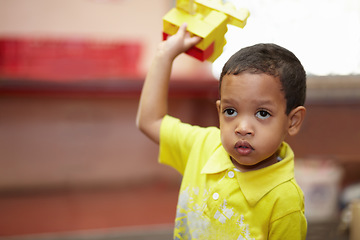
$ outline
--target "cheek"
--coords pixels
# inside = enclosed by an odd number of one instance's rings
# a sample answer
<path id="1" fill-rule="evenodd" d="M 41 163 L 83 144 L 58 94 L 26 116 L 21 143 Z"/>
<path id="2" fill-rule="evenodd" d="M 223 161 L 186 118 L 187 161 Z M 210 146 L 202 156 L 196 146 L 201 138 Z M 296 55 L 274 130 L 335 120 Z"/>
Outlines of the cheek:
<path id="1" fill-rule="evenodd" d="M 278 124 L 278 125 L 266 128 L 261 131 L 262 132 L 261 141 L 260 141 L 262 145 L 269 149 L 276 150 L 281 144 L 285 139 L 286 135 L 286 130 L 285 125 L 281 124 Z"/>
<path id="2" fill-rule="evenodd" d="M 220 123 L 220 131 L 221 141 L 223 144 L 224 146 L 228 140 L 229 142 L 229 136 L 230 132 L 228 131 L 230 131 L 228 126 L 226 125 L 224 125 Z"/>
<path id="3" fill-rule="evenodd" d="M 225 121 L 225 120 L 221 118 L 219 119 L 220 129 L 222 133 L 224 133 L 229 134 L 229 133 L 234 131 L 234 124 L 230 122 L 230 123 Z"/>
<path id="4" fill-rule="evenodd" d="M 221 142 L 226 151 L 229 153 L 234 150 L 234 143 L 236 140 L 235 134 L 233 134 L 233 130 L 227 125 L 225 126 L 223 126 L 220 128 L 221 132 Z"/>
<path id="5" fill-rule="evenodd" d="M 232 142 L 226 134 L 222 133 L 221 136 L 221 142 L 224 149 L 225 149 L 227 153 L 231 155 L 234 150 L 234 146 Z"/>

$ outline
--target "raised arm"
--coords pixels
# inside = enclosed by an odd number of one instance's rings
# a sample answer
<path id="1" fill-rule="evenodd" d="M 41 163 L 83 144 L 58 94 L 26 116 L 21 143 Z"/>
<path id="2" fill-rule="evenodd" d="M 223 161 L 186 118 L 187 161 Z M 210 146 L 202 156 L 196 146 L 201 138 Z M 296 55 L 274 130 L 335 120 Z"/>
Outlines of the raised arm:
<path id="1" fill-rule="evenodd" d="M 177 33 L 159 44 L 156 53 L 145 80 L 140 99 L 136 121 L 137 127 L 152 140 L 157 143 L 159 143 L 160 132 L 160 128 L 163 117 L 167 114 L 167 107 L 168 89 L 170 77 L 173 61 L 179 54 L 186 51 L 199 42 L 202 39 L 198 37 L 190 37 L 189 33 L 186 30 L 186 24 L 183 24 L 179 29 Z"/>

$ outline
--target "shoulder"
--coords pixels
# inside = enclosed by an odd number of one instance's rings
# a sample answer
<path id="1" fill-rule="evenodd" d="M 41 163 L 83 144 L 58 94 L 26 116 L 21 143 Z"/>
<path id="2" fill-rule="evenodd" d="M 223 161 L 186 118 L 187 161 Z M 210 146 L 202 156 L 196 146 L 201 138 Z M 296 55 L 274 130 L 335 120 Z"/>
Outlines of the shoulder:
<path id="1" fill-rule="evenodd" d="M 270 231 L 269 233 L 270 239 L 287 239 L 306 240 L 307 224 L 306 218 L 304 212 L 304 199 L 303 194 L 300 188 L 296 183 L 294 179 L 285 182 L 277 187 L 277 189 L 282 195 L 276 201 L 274 205 L 270 221 Z"/>
<path id="2" fill-rule="evenodd" d="M 166 136 L 173 137 L 180 139 L 184 138 L 191 141 L 196 139 L 201 140 L 207 139 L 217 141 L 215 140 L 220 139 L 220 132 L 219 128 L 213 126 L 209 127 L 203 127 L 186 123 L 184 123 L 179 119 L 168 115 L 164 117 L 161 127 L 161 135 L 164 139 Z"/>
<path id="3" fill-rule="evenodd" d="M 274 200 L 275 200 L 273 208 L 274 211 L 273 220 L 276 220 L 286 215 L 296 212 L 304 212 L 304 196 L 302 191 L 294 179 L 290 180 L 285 182 L 279 185 L 273 189 L 272 194 L 274 194 Z"/>
<path id="4" fill-rule="evenodd" d="M 215 127 L 205 127 L 194 126 L 190 124 L 183 123 L 177 118 L 166 116 L 163 120 L 160 133 L 159 162 L 169 165 L 173 167 L 183 174 L 185 170 L 189 166 L 195 164 L 199 166 L 203 165 L 208 155 L 212 153 L 221 140 L 220 139 L 220 131 Z M 189 161 L 190 165 L 188 165 Z"/>

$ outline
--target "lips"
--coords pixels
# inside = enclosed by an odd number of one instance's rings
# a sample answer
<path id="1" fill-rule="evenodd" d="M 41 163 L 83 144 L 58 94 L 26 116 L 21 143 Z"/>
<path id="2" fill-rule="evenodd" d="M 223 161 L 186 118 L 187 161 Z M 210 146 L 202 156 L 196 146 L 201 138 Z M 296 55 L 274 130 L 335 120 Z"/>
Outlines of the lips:
<path id="1" fill-rule="evenodd" d="M 247 141 L 239 141 L 235 144 L 235 148 L 237 152 L 241 155 L 245 156 L 250 154 L 254 149 Z"/>

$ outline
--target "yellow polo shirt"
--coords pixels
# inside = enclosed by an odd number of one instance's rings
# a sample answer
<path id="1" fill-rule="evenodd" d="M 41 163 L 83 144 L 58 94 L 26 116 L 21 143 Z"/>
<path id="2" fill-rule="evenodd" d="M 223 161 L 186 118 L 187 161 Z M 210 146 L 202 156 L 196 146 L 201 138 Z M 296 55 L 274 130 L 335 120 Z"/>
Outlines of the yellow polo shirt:
<path id="1" fill-rule="evenodd" d="M 220 130 L 214 127 L 204 128 L 183 123 L 179 120 L 168 115 L 163 120 L 160 132 L 160 145 L 159 162 L 173 167 L 183 175 L 178 201 L 174 233 L 174 239 L 199 239 L 203 240 L 218 239 L 254 239 L 258 240 L 267 239 L 289 239 L 294 240 L 306 238 L 307 224 L 304 214 L 304 204 L 303 193 L 294 179 L 294 154 L 287 144 L 283 143 L 280 150 L 281 161 L 263 169 L 247 172 L 240 172 L 233 165 L 228 154 L 222 146 L 220 138 Z"/>

